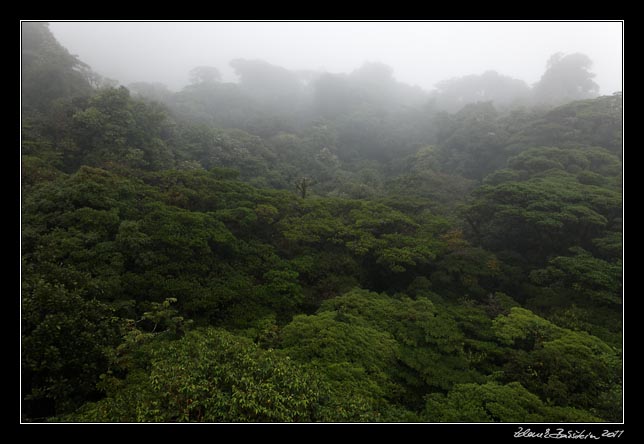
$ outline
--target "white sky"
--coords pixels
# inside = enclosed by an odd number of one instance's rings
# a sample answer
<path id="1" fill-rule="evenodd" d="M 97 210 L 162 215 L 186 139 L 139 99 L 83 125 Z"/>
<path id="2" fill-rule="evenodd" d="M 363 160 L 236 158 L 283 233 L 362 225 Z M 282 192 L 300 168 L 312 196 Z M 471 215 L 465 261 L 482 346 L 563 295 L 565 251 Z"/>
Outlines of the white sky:
<path id="1" fill-rule="evenodd" d="M 350 72 L 366 61 L 378 61 L 393 67 L 396 79 L 431 91 L 436 82 L 453 77 L 480 73 L 492 69 L 502 74 L 521 79 L 531 85 L 538 80 L 544 71 L 548 58 L 555 52 L 573 53 L 582 52 L 594 61 L 593 69 L 602 94 L 609 94 L 622 89 L 622 22 L 52 22 L 49 27 L 60 43 L 102 75 L 115 79 L 126 85 L 135 81 L 162 82 L 177 91 L 187 83 L 189 70 L 198 65 L 216 66 L 222 73 L 224 81 L 236 81 L 228 62 L 235 58 L 259 59 L 290 69 L 323 69 L 330 72 Z"/>

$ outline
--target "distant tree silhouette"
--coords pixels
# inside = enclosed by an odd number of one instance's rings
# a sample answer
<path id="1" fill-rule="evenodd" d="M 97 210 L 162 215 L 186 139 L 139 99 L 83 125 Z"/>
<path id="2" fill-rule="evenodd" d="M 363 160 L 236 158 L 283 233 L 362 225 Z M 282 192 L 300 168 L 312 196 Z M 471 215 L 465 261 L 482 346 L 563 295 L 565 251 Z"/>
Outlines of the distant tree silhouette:
<path id="1" fill-rule="evenodd" d="M 589 70 L 594 62 L 585 54 L 577 53 L 566 55 L 557 52 L 548 59 L 546 70 L 540 80 L 534 87 L 534 95 L 535 103 L 539 104 L 560 105 L 571 101 L 587 99 L 596 97 L 599 92 L 599 86 L 592 79 L 596 75 Z"/>
<path id="2" fill-rule="evenodd" d="M 217 68 L 209 66 L 199 66 L 194 68 L 190 72 L 190 80 L 192 84 L 211 83 L 215 83 L 221 81 L 221 76 L 219 71 Z"/>

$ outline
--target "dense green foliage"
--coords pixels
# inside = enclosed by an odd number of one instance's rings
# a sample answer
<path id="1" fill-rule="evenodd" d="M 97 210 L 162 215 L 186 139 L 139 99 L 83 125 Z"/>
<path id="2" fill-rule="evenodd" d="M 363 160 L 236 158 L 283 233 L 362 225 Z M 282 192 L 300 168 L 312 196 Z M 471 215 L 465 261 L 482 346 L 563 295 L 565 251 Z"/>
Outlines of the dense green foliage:
<path id="1" fill-rule="evenodd" d="M 97 76 L 56 42 L 44 23 L 23 25 L 22 232 L 22 416 L 24 421 L 137 422 L 578 422 L 622 420 L 622 206 L 621 97 L 617 95 L 574 102 L 548 109 L 515 108 L 527 100 L 526 86 L 492 72 L 443 83 L 438 98 L 397 82 L 385 65 L 367 64 L 349 75 L 310 76 L 305 87 L 299 74 L 260 61 L 236 60 L 231 64 L 241 77 L 238 84 L 221 84 L 216 68 L 201 66 L 192 71 L 192 84 L 176 94 L 143 82 L 130 88 L 101 86 Z M 557 92 L 557 75 L 566 63 L 574 65 L 590 94 L 585 58 L 553 58 L 539 88 Z M 457 105 L 452 93 L 465 84 L 474 96 L 485 90 L 493 102 Z M 449 102 L 449 113 L 437 109 L 438 99 Z M 502 93 L 512 86 L 520 101 Z"/>

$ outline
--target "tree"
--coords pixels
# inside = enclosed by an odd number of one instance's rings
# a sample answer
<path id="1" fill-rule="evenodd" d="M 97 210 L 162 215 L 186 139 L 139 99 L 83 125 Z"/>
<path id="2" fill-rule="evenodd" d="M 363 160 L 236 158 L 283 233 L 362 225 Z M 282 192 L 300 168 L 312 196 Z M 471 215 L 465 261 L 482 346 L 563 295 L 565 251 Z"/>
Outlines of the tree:
<path id="1" fill-rule="evenodd" d="M 28 112 L 38 111 L 45 112 L 53 100 L 75 96 L 87 96 L 93 91 L 90 82 L 93 74 L 87 65 L 71 54 L 62 46 L 58 42 L 49 29 L 49 24 L 40 22 L 21 22 L 21 56 L 22 79 L 21 100 L 23 111 Z"/>
<path id="2" fill-rule="evenodd" d="M 208 328 L 190 331 L 181 340 L 167 341 L 161 337 L 143 343 L 128 353 L 138 355 L 124 380 L 109 374 L 105 375 L 101 385 L 107 392 L 107 397 L 99 402 L 87 404 L 82 410 L 61 419 L 68 421 L 93 422 L 308 422 L 316 420 L 316 410 L 321 393 L 315 376 L 287 357 L 272 350 L 262 350 L 247 339 L 222 330 Z"/>
<path id="3" fill-rule="evenodd" d="M 485 176 L 501 166 L 507 158 L 506 146 L 508 133 L 503 126 L 492 100 L 465 105 L 445 123 L 446 130 L 440 136 L 436 154 L 444 171 L 453 174 L 458 174 L 470 179 L 480 180 Z"/>
<path id="4" fill-rule="evenodd" d="M 194 68 L 190 72 L 190 83 L 194 85 L 203 84 L 213 84 L 221 80 L 221 75 L 218 69 L 214 67 L 210 66 L 199 66 Z"/>
<path id="5" fill-rule="evenodd" d="M 307 197 L 308 192 L 310 188 L 313 184 L 314 183 L 311 179 L 307 177 L 304 177 L 296 181 L 295 185 L 297 190 L 300 194 L 303 199 Z"/>
<path id="6" fill-rule="evenodd" d="M 571 408 L 562 408 L 550 407 L 535 395 L 524 388 L 521 384 L 514 382 L 504 385 L 493 382 L 482 384 L 462 384 L 457 386 L 446 395 L 438 394 L 432 394 L 428 397 L 425 411 L 426 421 L 439 422 L 518 422 L 522 423 L 531 422 L 601 422 L 602 420 L 587 411 Z"/>
<path id="7" fill-rule="evenodd" d="M 77 163 L 105 167 L 119 165 L 131 167 L 157 169 L 171 166 L 173 161 L 170 149 L 163 139 L 169 138 L 164 134 L 168 117 L 164 111 L 154 104 L 148 104 L 131 99 L 126 87 L 103 89 L 89 100 L 88 107 L 73 114 L 73 134 L 76 144 L 79 148 L 75 159 Z"/>
<path id="8" fill-rule="evenodd" d="M 599 91 L 599 86 L 591 79 L 596 76 L 588 70 L 592 67 L 592 61 L 587 55 L 579 53 L 570 54 L 556 53 L 551 56 L 547 63 L 546 70 L 540 80 L 534 87 L 534 99 L 537 104 L 559 105 L 576 100 L 586 99 L 595 97 Z"/>
<path id="9" fill-rule="evenodd" d="M 604 149 L 576 149 L 534 148 L 509 159 L 509 169 L 500 170 L 489 178 L 489 183 L 473 191 L 474 201 L 465 209 L 463 214 L 478 242 L 494 251 L 515 251 L 530 263 L 541 265 L 554 256 L 564 254 L 571 246 L 578 246 L 590 250 L 593 246 L 593 239 L 605 236 L 621 214 L 621 189 L 615 186 L 619 179 L 618 160 Z M 582 183 L 588 181 L 578 175 L 584 171 L 595 172 L 605 178 L 605 183 L 600 186 Z"/>
<path id="10" fill-rule="evenodd" d="M 234 59 L 229 63 L 239 77 L 239 86 L 241 90 L 253 97 L 258 109 L 262 113 L 261 120 L 266 122 L 288 116 L 289 120 L 295 118 L 298 112 L 302 112 L 304 85 L 297 74 L 282 67 L 276 66 L 261 60 Z"/>
<path id="11" fill-rule="evenodd" d="M 502 315 L 493 320 L 493 329 L 500 343 L 515 346 L 507 355 L 503 376 L 504 381 L 518 381 L 531 392 L 557 406 L 584 409 L 599 417 L 612 421 L 619 421 L 621 416 L 621 361 L 619 351 L 584 331 L 575 331 L 559 327 L 524 308 L 512 307 L 508 316 Z"/>
<path id="12" fill-rule="evenodd" d="M 525 82 L 502 75 L 494 71 L 488 71 L 480 75 L 471 75 L 442 81 L 437 84 L 433 97 L 435 107 L 440 110 L 445 110 L 451 113 L 457 112 L 468 104 L 491 101 L 498 108 L 504 108 L 526 104 L 530 96 L 530 89 Z"/>
<path id="13" fill-rule="evenodd" d="M 319 316 L 330 317 L 331 312 L 339 322 L 372 328 L 379 332 L 388 332 L 395 340 L 396 364 L 385 367 L 382 371 L 395 381 L 404 381 L 396 390 L 396 399 L 409 407 L 418 408 L 423 394 L 435 390 L 449 390 L 455 383 L 470 382 L 477 380 L 476 372 L 470 369 L 463 350 L 463 335 L 453 318 L 444 308 L 423 297 L 413 300 L 404 295 L 399 295 L 398 299 L 360 289 L 355 289 L 340 296 L 323 302 L 318 312 Z M 371 360 L 379 360 L 375 355 Z M 330 353 L 335 353 L 332 348 Z"/>
<path id="14" fill-rule="evenodd" d="M 386 399 L 394 389 L 389 370 L 395 361 L 396 351 L 396 343 L 388 333 L 379 331 L 371 326 L 354 323 L 333 312 L 323 312 L 312 316 L 298 315 L 283 330 L 281 334 L 283 351 L 297 361 L 310 364 L 329 386 L 332 398 L 324 413 L 330 416 L 329 420 L 336 421 L 376 420 L 380 411 L 387 403 Z"/>
<path id="15" fill-rule="evenodd" d="M 67 289 L 61 285 L 49 284 L 42 277 L 30 274 L 25 277 L 22 290 L 22 376 L 23 414 L 25 419 L 40 421 L 46 417 L 72 411 L 88 400 L 97 398 L 99 392 L 95 386 L 99 379 L 99 375 L 107 370 L 109 349 L 118 343 L 118 324 L 110 307 L 95 300 L 85 300 L 81 292 Z"/>

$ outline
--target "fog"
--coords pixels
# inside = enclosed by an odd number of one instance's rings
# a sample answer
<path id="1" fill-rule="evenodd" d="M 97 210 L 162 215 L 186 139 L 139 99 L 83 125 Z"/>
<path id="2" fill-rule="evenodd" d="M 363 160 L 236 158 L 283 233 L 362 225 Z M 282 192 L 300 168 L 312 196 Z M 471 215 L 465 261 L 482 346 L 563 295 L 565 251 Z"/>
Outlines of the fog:
<path id="1" fill-rule="evenodd" d="M 196 66 L 215 66 L 221 73 L 223 82 L 236 82 L 237 78 L 229 63 L 232 59 L 260 59 L 291 70 L 315 70 L 336 73 L 351 73 L 365 62 L 381 62 L 393 68 L 394 77 L 399 81 L 431 91 L 439 81 L 494 70 L 503 75 L 522 80 L 531 85 L 538 82 L 551 55 L 558 52 L 586 54 L 593 62 L 592 68 L 600 95 L 622 90 L 622 22 L 246 22 L 51 22 L 50 29 L 61 44 L 100 74 L 126 85 L 136 81 L 161 82 L 176 92 L 189 83 L 189 71 Z"/>

